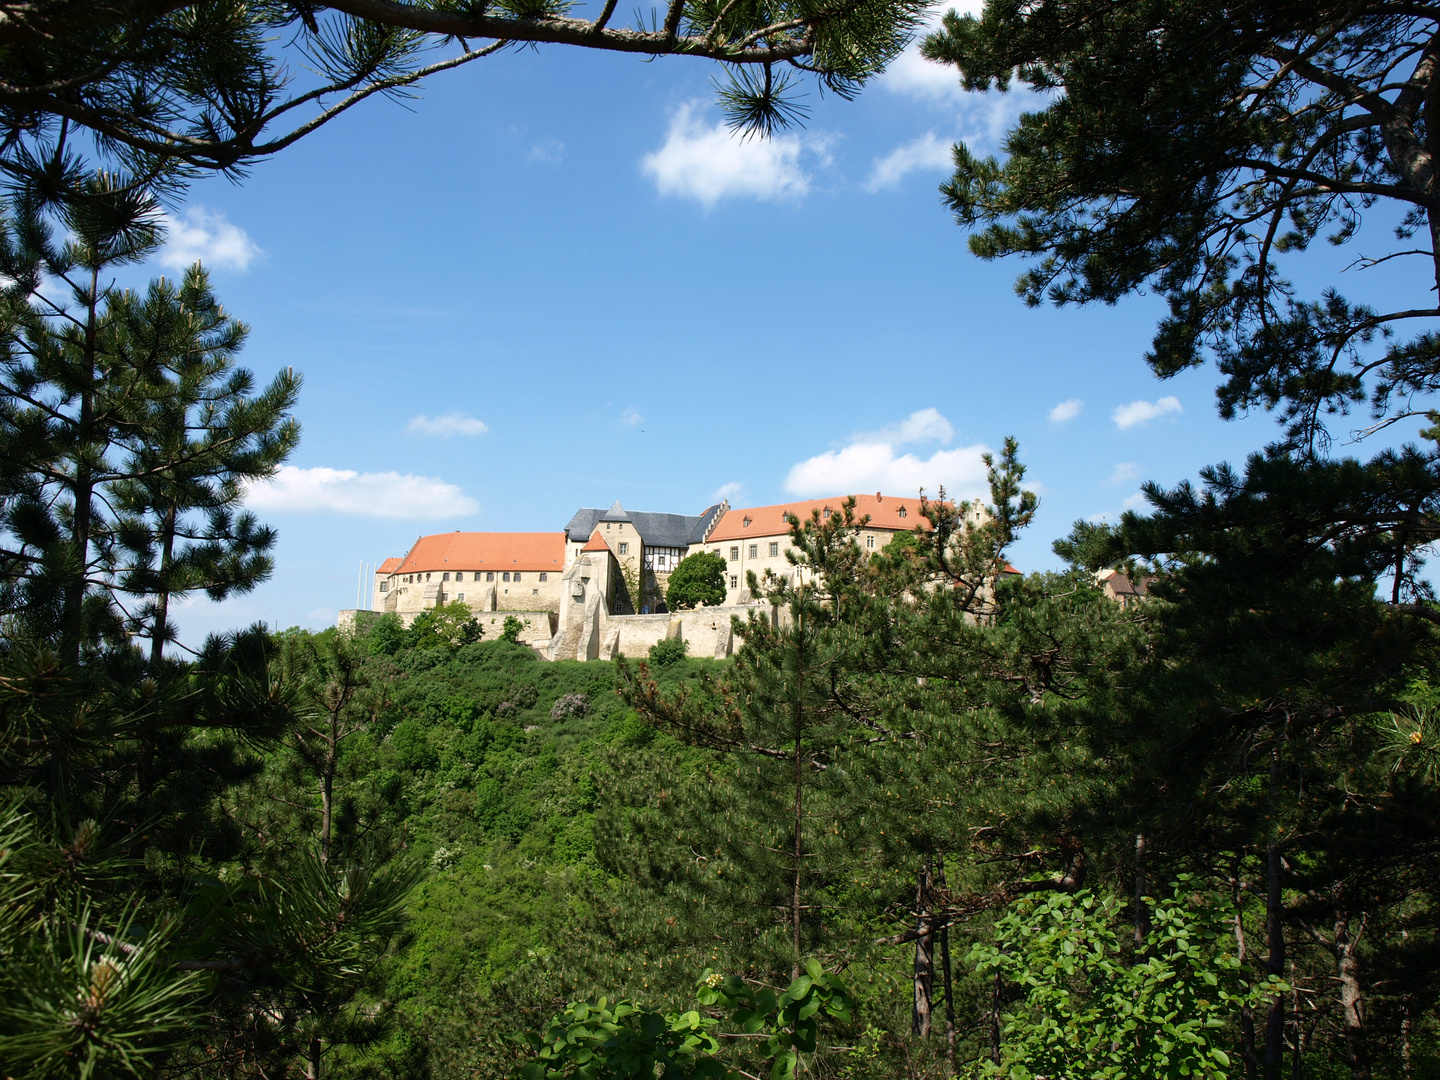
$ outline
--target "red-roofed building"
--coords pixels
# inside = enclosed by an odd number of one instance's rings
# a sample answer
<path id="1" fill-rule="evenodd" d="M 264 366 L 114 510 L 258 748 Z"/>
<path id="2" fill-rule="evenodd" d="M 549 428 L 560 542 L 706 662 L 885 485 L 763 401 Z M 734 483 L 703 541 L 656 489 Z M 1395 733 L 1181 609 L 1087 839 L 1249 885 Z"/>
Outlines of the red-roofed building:
<path id="1" fill-rule="evenodd" d="M 388 558 L 377 571 L 373 608 L 412 615 L 435 605 L 460 600 L 479 610 L 558 611 L 560 578 L 564 571 L 565 549 L 564 533 L 491 533 L 455 532 L 420 537 L 403 559 Z"/>
<path id="2" fill-rule="evenodd" d="M 710 550 L 726 559 L 727 604 L 743 603 L 748 598 L 747 575 L 752 571 L 762 580 L 767 571 L 776 577 L 792 578 L 797 572 L 785 556 L 790 544 L 788 517 L 792 515 L 806 522 L 817 511 L 823 516 L 842 513 L 848 495 L 823 499 L 799 500 L 770 506 L 729 509 L 710 533 L 704 545 L 691 550 Z M 882 550 L 897 533 L 913 531 L 916 526 L 929 530 L 930 522 L 919 514 L 919 497 L 903 498 L 880 494 L 855 496 L 854 520 L 867 519 L 857 535 L 862 548 L 872 552 Z"/>

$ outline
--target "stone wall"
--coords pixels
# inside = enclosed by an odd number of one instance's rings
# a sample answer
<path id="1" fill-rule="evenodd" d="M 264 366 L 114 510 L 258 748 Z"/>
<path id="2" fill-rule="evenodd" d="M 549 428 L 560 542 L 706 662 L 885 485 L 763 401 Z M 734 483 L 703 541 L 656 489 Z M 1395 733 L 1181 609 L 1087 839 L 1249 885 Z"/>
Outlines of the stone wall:
<path id="1" fill-rule="evenodd" d="M 743 604 L 706 607 L 665 614 L 609 616 L 601 621 L 601 641 L 612 642 L 616 652 L 632 658 L 644 658 L 654 644 L 669 637 L 680 637 L 687 642 L 687 654 L 693 657 L 722 658 L 732 655 L 739 643 L 732 634 L 732 617 L 738 617 L 744 622 L 753 612 L 774 621 L 779 615 L 769 605 Z"/>
<path id="2" fill-rule="evenodd" d="M 577 604 L 571 618 L 571 634 L 565 635 L 556 612 L 544 610 L 477 611 L 473 613 L 483 629 L 483 641 L 499 640 L 507 616 L 519 618 L 526 624 L 518 639 L 549 659 L 614 659 L 618 654 L 636 659 L 645 658 L 653 645 L 671 636 L 685 639 L 690 657 L 722 659 L 731 655 L 740 642 L 732 633 L 731 617 L 747 620 L 753 612 L 771 620 L 783 619 L 783 614 L 766 605 L 751 604 L 716 606 L 664 614 L 636 615 L 605 615 L 604 592 L 584 598 L 590 602 Z M 342 633 L 353 633 L 357 614 L 354 608 L 340 611 L 337 624 Z M 397 614 L 407 628 L 418 615 L 419 611 L 401 611 Z"/>
<path id="3" fill-rule="evenodd" d="M 619 634 L 616 644 L 619 653 L 631 658 L 642 658 L 646 656 L 650 647 L 667 636 L 672 618 L 669 614 L 644 614 L 611 616 L 606 622 L 608 627 L 618 630 Z"/>
<path id="4" fill-rule="evenodd" d="M 540 610 L 502 610 L 493 612 L 478 612 L 474 614 L 483 629 L 483 641 L 494 641 L 501 637 L 507 617 L 520 618 L 525 625 L 518 638 L 522 644 L 538 647 L 548 644 L 555 632 L 557 616 L 555 612 Z"/>

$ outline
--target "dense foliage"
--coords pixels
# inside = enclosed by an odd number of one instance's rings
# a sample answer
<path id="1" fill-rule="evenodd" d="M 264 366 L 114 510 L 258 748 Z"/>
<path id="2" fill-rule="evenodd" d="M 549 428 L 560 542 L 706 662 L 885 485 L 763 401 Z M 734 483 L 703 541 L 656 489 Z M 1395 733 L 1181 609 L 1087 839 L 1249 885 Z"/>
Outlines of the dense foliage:
<path id="1" fill-rule="evenodd" d="M 686 556 L 674 569 L 668 578 L 665 597 L 667 606 L 675 611 L 722 604 L 726 593 L 724 579 L 726 564 L 722 556 L 715 552 L 699 551 Z"/>

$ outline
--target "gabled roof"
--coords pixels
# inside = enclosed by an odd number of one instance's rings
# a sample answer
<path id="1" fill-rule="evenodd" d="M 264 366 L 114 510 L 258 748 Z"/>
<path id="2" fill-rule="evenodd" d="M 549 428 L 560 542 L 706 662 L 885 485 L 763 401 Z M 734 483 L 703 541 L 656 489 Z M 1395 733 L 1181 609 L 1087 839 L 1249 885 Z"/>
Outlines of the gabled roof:
<path id="1" fill-rule="evenodd" d="M 397 572 L 403 560 L 397 557 L 390 557 L 383 561 L 376 571 L 376 575 L 388 575 Z"/>
<path id="2" fill-rule="evenodd" d="M 762 507 L 729 509 L 707 539 L 712 542 L 789 534 L 787 515 L 795 515 L 803 522 L 809 519 L 815 510 L 840 513 L 848 496 L 841 495 L 823 499 L 802 500 Z M 911 531 L 917 526 L 929 531 L 930 522 L 919 514 L 920 498 L 899 498 L 878 493 L 874 495 L 857 495 L 854 514 L 857 520 L 866 516 L 870 519 L 866 527 L 894 531 Z"/>
<path id="3" fill-rule="evenodd" d="M 598 530 L 596 530 L 582 549 L 583 552 L 597 552 L 601 551 L 608 552 L 609 548 Z"/>
<path id="4" fill-rule="evenodd" d="M 608 510 L 601 516 L 600 520 L 608 522 L 630 521 L 631 517 L 623 507 L 619 500 L 616 500 Z"/>
<path id="5" fill-rule="evenodd" d="M 394 573 L 428 572 L 448 570 L 541 570 L 564 569 L 564 533 L 491 533 L 456 532 L 420 537 Z"/>

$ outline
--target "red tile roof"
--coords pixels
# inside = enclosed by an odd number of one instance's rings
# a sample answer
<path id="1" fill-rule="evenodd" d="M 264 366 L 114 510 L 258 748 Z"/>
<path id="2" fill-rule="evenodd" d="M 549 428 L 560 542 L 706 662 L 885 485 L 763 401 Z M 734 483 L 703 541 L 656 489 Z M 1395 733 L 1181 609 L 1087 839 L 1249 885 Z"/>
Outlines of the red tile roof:
<path id="1" fill-rule="evenodd" d="M 789 534 L 789 527 L 785 519 L 787 514 L 795 514 L 803 522 L 810 518 L 813 510 L 829 508 L 832 512 L 841 513 L 847 495 L 822 499 L 803 500 L 763 507 L 729 509 L 706 540 L 710 542 Z M 919 497 L 901 498 L 877 495 L 856 495 L 855 517 L 869 516 L 868 528 L 910 532 L 916 525 L 928 530 L 930 526 L 928 520 L 919 515 Z"/>
<path id="2" fill-rule="evenodd" d="M 589 540 L 582 549 L 583 552 L 609 551 L 609 547 L 605 542 L 597 528 L 592 534 Z"/>
<path id="3" fill-rule="evenodd" d="M 397 557 L 393 557 L 385 559 L 375 573 L 387 575 L 397 572 L 403 560 Z"/>
<path id="4" fill-rule="evenodd" d="M 489 533 L 456 532 L 420 537 L 394 573 L 430 572 L 444 570 L 528 570 L 535 571 L 564 569 L 564 532 L 530 533 Z"/>

